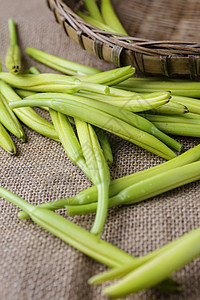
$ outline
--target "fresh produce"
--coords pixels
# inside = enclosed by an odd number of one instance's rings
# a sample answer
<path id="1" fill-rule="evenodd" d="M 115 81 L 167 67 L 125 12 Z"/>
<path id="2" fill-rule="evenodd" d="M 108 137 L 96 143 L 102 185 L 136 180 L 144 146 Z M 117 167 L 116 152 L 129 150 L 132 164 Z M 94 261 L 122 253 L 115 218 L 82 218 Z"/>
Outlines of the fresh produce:
<path id="1" fill-rule="evenodd" d="M 32 67 L 23 73 L 16 76 L 21 67 L 20 51 L 17 42 L 16 28 L 14 21 L 10 19 L 9 23 L 10 29 L 11 45 L 7 53 L 6 64 L 10 73 L 0 71 L 0 145 L 11 154 L 16 153 L 15 145 L 3 125 L 24 142 L 25 136 L 17 117 L 25 124 L 40 133 L 62 143 L 65 151 L 74 164 L 78 166 L 95 185 L 71 198 L 62 199 L 36 206 L 32 205 L 0 186 L 0 195 L 23 210 L 18 214 L 20 219 L 30 218 L 36 223 L 48 231 L 81 251 L 87 255 L 112 268 L 112 269 L 91 278 L 89 283 L 93 284 L 115 279 L 122 278 L 120 281 L 106 288 L 104 292 L 114 298 L 123 297 L 131 293 L 155 286 L 163 290 L 170 291 L 179 290 L 180 286 L 173 279 L 168 277 L 174 272 L 196 257 L 200 254 L 200 233 L 199 228 L 162 247 L 142 257 L 135 258 L 99 238 L 102 233 L 106 220 L 108 208 L 118 205 L 130 205 L 150 198 L 167 191 L 196 180 L 200 179 L 200 145 L 178 156 L 168 147 L 173 148 L 177 151 L 181 151 L 182 145 L 172 138 L 164 133 L 179 134 L 184 130 L 183 135 L 199 136 L 200 112 L 198 100 L 190 97 L 199 97 L 199 83 L 181 80 L 169 80 L 164 83 L 162 79 L 148 78 L 141 79 L 133 77 L 135 70 L 132 66 L 128 66 L 105 72 L 68 61 L 37 49 L 27 47 L 26 51 L 30 56 L 67 75 L 49 73 L 41 74 L 37 68 Z M 143 171 L 110 181 L 110 174 L 108 164 L 113 162 L 112 151 L 106 134 L 103 130 L 111 132 L 168 160 L 167 162 Z M 94 1 L 84 0 L 90 16 L 79 13 L 84 19 L 98 25 L 102 30 L 110 30 L 117 34 L 127 35 L 113 10 L 110 0 L 101 0 L 101 12 Z M 96 213 L 94 223 L 90 233 L 52 211 L 66 207 L 68 215 Z M 30 106 L 39 106 L 49 111 L 53 124 L 43 119 Z"/>
<path id="2" fill-rule="evenodd" d="M 6 130 L 0 122 L 0 146 L 6 151 L 10 154 L 12 155 L 16 154 L 16 148 L 14 143 L 10 136 Z"/>
<path id="3" fill-rule="evenodd" d="M 79 118 L 91 124 L 106 130 L 132 142 L 166 159 L 170 159 L 176 156 L 175 153 L 159 140 L 153 136 L 141 130 L 110 114 L 98 109 L 94 106 L 85 105 L 84 103 L 76 102 L 76 97 L 71 95 L 66 99 L 58 98 L 52 99 L 52 97 L 47 99 L 40 97 L 36 99 L 30 99 L 25 101 L 17 101 L 10 103 L 10 107 L 13 109 L 30 106 L 43 106 L 48 107 L 60 112 L 68 115 L 75 118 Z M 103 103 L 108 107 L 108 111 L 114 109 L 115 107 L 111 105 Z M 174 141 L 176 145 L 180 147 L 177 142 Z M 37 96 L 33 95 L 34 98 Z M 127 113 L 129 111 L 124 111 Z M 168 139 L 171 141 L 171 138 Z M 124 118 L 123 113 L 122 116 Z"/>
<path id="4" fill-rule="evenodd" d="M 178 239 L 159 249 L 147 255 L 134 263 L 133 262 L 132 268 L 127 264 L 126 268 L 129 269 L 127 273 L 125 273 L 125 268 L 124 266 L 116 268 L 112 271 L 114 271 L 112 275 L 117 271 L 117 276 L 119 276 L 121 271 L 124 277 L 120 281 L 109 286 L 104 289 L 104 293 L 108 295 L 113 299 L 115 298 L 124 297 L 129 294 L 135 292 L 154 286 L 159 283 L 165 279 L 170 275 L 198 256 L 200 255 L 200 226 L 198 228 L 184 235 Z M 94 283 L 95 279 L 89 281 Z M 95 280 L 99 279 L 98 274 Z"/>
<path id="5" fill-rule="evenodd" d="M 69 121 L 67 116 L 52 109 L 50 109 L 50 114 L 54 125 L 57 132 L 59 136 L 59 138 L 65 150 L 65 151 L 72 162 L 76 165 L 80 167 L 80 168 L 91 181 L 91 178 L 90 173 L 86 164 L 86 162 L 79 142 Z"/>
<path id="6" fill-rule="evenodd" d="M 107 215 L 109 192 L 110 178 L 110 174 L 108 166 L 102 150 L 98 141 L 95 131 L 91 125 L 76 118 L 75 120 L 76 127 L 80 142 L 89 172 L 93 182 L 97 189 L 98 193 L 98 200 L 95 220 L 91 232 L 99 236 L 102 232 L 106 219 Z"/>
<path id="7" fill-rule="evenodd" d="M 10 41 L 10 45 L 7 51 L 6 56 L 6 66 L 9 72 L 16 75 L 18 74 L 21 68 L 21 52 L 17 43 L 17 36 L 16 27 L 13 19 L 9 19 L 8 23 L 9 27 Z"/>

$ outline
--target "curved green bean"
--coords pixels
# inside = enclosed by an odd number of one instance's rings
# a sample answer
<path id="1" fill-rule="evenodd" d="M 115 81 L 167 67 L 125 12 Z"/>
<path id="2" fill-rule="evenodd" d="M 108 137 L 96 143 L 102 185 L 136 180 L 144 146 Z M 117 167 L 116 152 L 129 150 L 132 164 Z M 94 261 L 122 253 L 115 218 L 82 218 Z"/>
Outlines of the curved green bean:
<path id="1" fill-rule="evenodd" d="M 73 100 L 74 104 L 76 102 L 80 106 L 87 106 L 91 110 L 93 109 L 98 110 L 97 114 L 100 114 L 100 111 L 110 115 L 113 117 L 106 121 L 105 117 L 104 124 L 108 123 L 113 123 L 113 118 L 117 117 L 121 120 L 137 128 L 154 136 L 176 150 L 180 152 L 182 145 L 156 128 L 152 123 L 142 117 L 124 109 L 120 107 L 120 109 L 113 105 L 92 99 L 87 98 L 74 95 L 59 93 L 39 93 L 41 94 L 31 96 L 26 98 L 27 100 L 30 99 L 52 99 L 50 100 L 57 99 L 63 99 L 63 103 L 67 103 L 67 101 Z M 129 132 L 127 127 L 127 131 L 125 135 Z M 117 128 L 119 126 L 116 124 Z M 120 128 L 122 129 L 124 133 L 124 129 Z M 143 141 L 140 139 L 141 143 Z M 91 116 L 90 119 L 91 121 Z"/>
<path id="2" fill-rule="evenodd" d="M 121 191 L 116 195 L 109 199 L 109 208 L 119 205 L 128 205 L 137 203 L 148 199 L 165 192 L 188 183 L 195 181 L 200 179 L 200 161 L 195 162 L 158 174 L 144 180 L 134 183 L 130 186 Z M 91 203 L 91 204 L 75 206 L 66 206 L 69 215 L 90 213 L 96 210 L 97 203 Z"/>
<path id="3" fill-rule="evenodd" d="M 148 169 L 143 170 L 139 172 L 128 175 L 114 180 L 110 182 L 109 196 L 112 197 L 117 194 L 122 190 L 137 182 L 142 181 L 146 179 L 162 172 L 188 164 L 198 160 L 200 160 L 200 145 L 199 145 L 187 151 L 173 159 Z M 54 210 L 63 208 L 67 205 L 83 205 L 97 202 L 97 190 L 95 186 L 89 188 L 84 190 L 75 196 L 71 198 L 60 199 L 52 202 L 43 203 L 39 206 Z M 28 217 L 24 212 L 19 212 L 19 218 L 24 219 Z"/>
<path id="4" fill-rule="evenodd" d="M 40 98 L 40 100 L 36 99 L 36 100 L 17 101 L 14 103 L 10 103 L 10 106 L 12 109 L 20 107 L 33 106 L 46 106 L 51 108 L 55 110 L 68 115 L 74 117 L 84 120 L 84 121 L 108 131 L 117 135 L 134 143 L 139 146 L 156 154 L 166 159 L 170 159 L 176 156 L 175 153 L 159 140 L 153 136 L 132 126 L 129 124 L 109 114 L 102 111 L 97 110 L 97 108 L 89 107 L 87 105 L 71 100 L 67 100 L 63 101 L 62 99 L 53 100 Z M 112 105 L 106 104 L 112 107 Z"/>

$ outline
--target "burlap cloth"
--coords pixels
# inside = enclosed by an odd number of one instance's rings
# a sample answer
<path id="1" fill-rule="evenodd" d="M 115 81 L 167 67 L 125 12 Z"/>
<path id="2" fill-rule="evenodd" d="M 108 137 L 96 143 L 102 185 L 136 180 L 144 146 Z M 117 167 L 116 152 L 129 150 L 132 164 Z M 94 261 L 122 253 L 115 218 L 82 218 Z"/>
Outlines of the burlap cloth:
<path id="1" fill-rule="evenodd" d="M 17 217 L 18 209 L 1 198 L 0 203 L 0 237 L 1 241 L 0 254 L 0 300 L 24 300 L 28 299 L 41 300 L 74 300 L 107 299 L 102 293 L 102 286 L 89 286 L 87 280 L 93 275 L 105 269 L 102 265 L 87 257 L 36 225 L 31 221 L 19 221 Z M 107 241 L 136 256 L 144 254 L 161 246 L 200 225 L 200 198 L 199 181 L 154 198 L 134 206 L 110 209 L 103 237 Z M 70 162 L 60 144 L 38 134 L 23 126 L 29 140 L 25 145 L 13 138 L 17 146 L 18 156 L 12 157 L 0 149 L 0 166 L 1 170 L 0 185 L 10 190 L 34 204 L 74 195 L 90 185 L 90 183 L 80 170 Z M 0 0 L 0 54 L 3 61 L 8 44 L 7 17 L 14 17 L 18 24 L 21 47 L 30 46 L 45 50 L 68 59 L 103 69 L 111 68 L 112 66 L 95 58 L 79 48 L 74 42 L 68 39 L 60 27 L 55 22 L 53 16 L 47 8 L 45 1 L 37 0 L 32 1 L 20 0 Z M 111 136 L 111 142 L 114 155 L 114 163 L 111 168 L 111 177 L 116 178 L 155 165 L 164 161 L 154 155 L 116 137 Z M 178 294 L 165 294 L 154 290 L 144 291 L 127 299 L 200 299 L 200 260 L 196 259 L 173 276 L 183 285 L 183 291 Z M 95 215 L 70 217 L 71 220 L 84 227 L 90 229 Z M 199 139 L 186 138 L 182 139 L 176 138 L 184 144 L 184 150 L 190 148 L 199 143 Z M 51 71 L 24 55 L 24 68 L 33 65 L 38 65 L 41 71 Z"/>

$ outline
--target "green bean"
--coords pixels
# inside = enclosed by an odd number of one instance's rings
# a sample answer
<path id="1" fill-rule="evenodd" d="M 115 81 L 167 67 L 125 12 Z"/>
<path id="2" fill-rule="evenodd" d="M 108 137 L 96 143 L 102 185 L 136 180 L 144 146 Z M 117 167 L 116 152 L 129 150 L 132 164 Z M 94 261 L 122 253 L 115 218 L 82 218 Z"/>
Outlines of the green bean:
<path id="1" fill-rule="evenodd" d="M 109 199 L 109 208 L 119 205 L 128 205 L 137 203 L 148 199 L 172 189 L 200 179 L 200 161 L 195 162 L 158 174 L 146 179 L 136 183 L 122 190 L 116 195 Z M 79 214 L 90 213 L 95 211 L 97 204 L 95 203 L 79 206 L 66 206 L 69 215 Z"/>
<path id="2" fill-rule="evenodd" d="M 102 22 L 103 24 L 104 21 L 97 5 L 95 1 L 96 0 L 84 0 L 84 3 L 90 15 L 94 18 L 100 22 Z"/>
<path id="3" fill-rule="evenodd" d="M 40 75 L 40 72 L 37 67 L 33 66 L 29 68 L 29 72 L 32 74 L 38 75 L 39 73 Z"/>
<path id="4" fill-rule="evenodd" d="M 93 26 L 105 31 L 112 32 L 117 32 L 114 29 L 100 21 L 88 15 L 87 15 L 80 11 L 78 11 L 75 13 L 85 21 Z"/>
<path id="5" fill-rule="evenodd" d="M 26 125 L 41 134 L 53 139 L 57 141 L 59 141 L 58 135 L 55 130 L 54 126 L 36 113 L 32 108 L 28 107 L 29 108 L 25 108 L 15 109 L 14 112 L 19 119 L 21 121 Z M 21 99 L 12 88 L 8 85 L 3 84 L 5 85 L 1 85 L 1 93 L 8 104 L 13 101 L 19 101 L 23 102 Z"/>
<path id="6" fill-rule="evenodd" d="M 17 43 L 17 38 L 16 27 L 13 19 L 9 19 L 8 23 L 9 27 L 10 41 L 10 45 L 7 51 L 6 56 L 6 67 L 10 73 L 17 75 L 21 68 L 21 53 L 19 47 Z"/>
<path id="7" fill-rule="evenodd" d="M 8 83 L 15 88 L 26 89 L 31 91 L 46 92 L 64 92 L 73 93 L 82 90 L 90 91 L 102 94 L 109 94 L 109 87 L 103 85 L 87 82 L 82 82 L 75 78 L 64 75 L 48 73 L 40 74 L 36 75 L 28 74 L 24 74 L 17 76 L 8 73 L 0 72 L 0 79 L 1 79 Z"/>
<path id="8" fill-rule="evenodd" d="M 102 149 L 103 151 L 103 153 L 107 163 L 110 164 L 114 163 L 113 162 L 113 158 L 112 151 L 109 141 L 108 137 L 104 131 L 98 128 L 94 128 L 96 133 Z"/>
<path id="9" fill-rule="evenodd" d="M 123 297 L 131 293 L 137 292 L 143 289 L 149 288 L 157 284 L 162 281 L 174 272 L 181 268 L 195 258 L 200 255 L 200 227 L 186 234 L 174 242 L 172 242 L 170 247 L 145 264 L 136 269 L 131 272 L 120 281 L 104 289 L 104 293 L 110 296 L 114 299 L 115 298 Z"/>
<path id="10" fill-rule="evenodd" d="M 58 215 L 53 212 L 46 209 L 35 206 L 27 202 L 23 199 L 12 193 L 4 188 L 0 187 L 0 197 L 4 198 L 26 212 L 30 216 L 33 221 L 43 228 L 56 236 L 80 251 L 94 259 L 110 267 L 116 267 L 122 265 L 129 264 L 137 259 L 120 249 L 108 243 L 95 235 L 90 233 L 81 227 Z M 170 286 L 167 279 L 163 284 L 165 287 Z"/>
<path id="11" fill-rule="evenodd" d="M 154 136 L 168 145 L 180 152 L 182 145 L 170 137 L 164 134 L 148 121 L 142 117 L 132 113 L 126 110 L 121 108 L 119 109 L 113 105 L 92 99 L 87 98 L 74 95 L 64 94 L 58 93 L 52 94 L 54 93 L 40 93 L 40 94 L 28 97 L 27 99 L 55 99 L 63 99 L 64 104 L 65 102 L 73 100 L 75 106 L 75 102 L 80 106 L 86 106 L 91 109 L 98 109 L 97 114 L 100 114 L 100 111 L 110 115 L 115 118 L 116 117 L 125 122 L 129 124 Z M 105 120 L 104 125 L 111 122 L 113 123 L 113 119 Z M 101 127 L 97 125 L 93 123 L 94 126 Z M 126 132 L 125 136 L 126 135 L 130 132 Z M 141 139 L 138 140 L 142 143 Z M 120 128 L 122 129 L 124 133 L 124 129 Z"/>
<path id="12" fill-rule="evenodd" d="M 14 143 L 10 136 L 6 130 L 0 122 L 0 146 L 10 154 L 12 155 L 16 154 L 16 148 Z"/>
<path id="13" fill-rule="evenodd" d="M 95 74 L 83 76 L 76 76 L 79 80 L 89 82 L 101 84 L 105 84 L 109 86 L 115 85 L 133 76 L 135 72 L 135 68 L 131 66 L 126 66 L 124 67 L 123 67 Z"/>
<path id="14" fill-rule="evenodd" d="M 55 111 L 51 109 L 50 110 L 50 114 L 54 125 L 57 132 L 59 136 L 59 138 L 63 146 L 65 151 L 70 159 L 75 165 L 79 166 L 81 170 L 85 173 L 87 177 L 91 180 L 91 177 L 86 164 L 82 151 L 80 144 L 69 121 L 68 120 L 67 116 Z"/>
<path id="15" fill-rule="evenodd" d="M 23 98 L 36 94 L 37 92 L 30 91 L 22 89 L 15 89 L 15 92 L 22 98 Z"/>
<path id="16" fill-rule="evenodd" d="M 189 97 L 200 98 L 200 86 L 199 82 L 196 81 L 175 79 L 166 79 L 150 77 L 146 78 L 139 78 L 133 77 L 135 78 L 130 78 L 125 82 L 118 84 L 118 88 L 141 93 L 149 93 L 153 91 L 171 91 L 172 95 L 182 96 Z"/>
<path id="17" fill-rule="evenodd" d="M 101 72 L 100 70 L 90 67 L 64 59 L 48 53 L 41 50 L 29 47 L 26 48 L 26 53 L 35 59 L 48 66 L 68 75 L 86 75 L 95 74 Z"/>
<path id="18" fill-rule="evenodd" d="M 200 116 L 198 115 L 189 113 L 185 115 L 158 115 L 145 113 L 141 115 L 146 118 L 152 122 L 156 122 L 173 123 L 184 123 L 189 125 L 190 124 L 195 124 L 200 125 Z"/>
<path id="19" fill-rule="evenodd" d="M 151 93 L 147 95 L 134 94 L 133 96 L 124 96 L 120 97 L 105 95 L 100 95 L 93 93 L 84 93 L 80 92 L 82 93 L 76 93 L 77 95 L 82 96 L 100 101 L 111 104 L 118 107 L 122 107 L 124 109 L 134 112 L 139 112 L 149 110 L 160 107 L 162 105 L 164 105 L 169 102 L 170 97 L 170 93 L 168 92 L 159 92 Z"/>
<path id="20" fill-rule="evenodd" d="M 129 35 L 127 33 L 120 22 L 116 15 L 114 11 L 111 3 L 110 0 L 102 0 L 101 3 L 101 12 L 104 20 L 107 25 L 116 30 L 117 33 L 125 35 Z"/>
<path id="21" fill-rule="evenodd" d="M 173 104 L 174 103 L 177 103 L 187 106 L 187 107 L 191 113 L 200 114 L 200 100 L 198 99 L 191 98 L 180 96 L 172 96 L 171 100 Z"/>
<path id="22" fill-rule="evenodd" d="M 167 134 L 182 136 L 193 137 L 200 137 L 200 125 L 198 124 L 187 124 L 189 123 L 184 121 L 183 123 L 179 123 L 175 122 L 174 123 L 170 122 L 154 122 L 155 126 Z"/>
<path id="23" fill-rule="evenodd" d="M 91 230 L 93 234 L 100 236 L 103 230 L 107 215 L 108 203 L 110 176 L 109 169 L 103 154 L 103 152 L 100 146 L 96 135 L 94 130 L 91 125 L 79 120 L 79 119 L 75 118 L 75 122 L 79 138 L 82 148 L 84 156 L 86 160 L 87 166 L 91 175 L 92 180 L 96 186 L 98 191 L 98 201 L 95 220 Z"/>
<path id="24" fill-rule="evenodd" d="M 33 221 L 48 231 L 72 246 L 89 256 L 106 265 L 111 267 L 115 267 L 124 264 L 129 263 L 136 259 L 125 252 L 114 246 L 106 242 L 93 234 L 90 233 L 84 229 L 55 213 L 44 208 L 32 205 L 21 198 L 1 187 L 0 188 L 0 196 L 6 199 L 27 213 Z"/>
<path id="25" fill-rule="evenodd" d="M 176 156 L 175 153 L 159 140 L 153 136 L 139 129 L 132 126 L 126 122 L 119 119 L 109 114 L 99 110 L 95 107 L 89 106 L 79 102 L 75 101 L 77 96 L 70 95 L 74 100 L 66 99 L 63 102 L 63 99 L 44 99 L 40 98 L 40 100 L 36 99 L 37 100 L 16 101 L 14 105 L 14 103 L 10 103 L 10 107 L 13 108 L 29 106 L 47 106 L 53 109 L 73 117 L 76 117 L 85 121 L 93 125 L 101 128 L 115 134 L 136 144 L 166 159 L 170 159 Z M 114 106 L 105 103 L 103 104 L 109 106 L 107 111 L 111 112 Z M 122 116 L 123 114 L 122 109 L 120 112 Z M 123 110 L 127 113 L 130 112 Z"/>
<path id="26" fill-rule="evenodd" d="M 151 110 L 153 113 L 162 114 L 172 114 L 170 115 L 177 114 L 184 114 L 189 112 L 189 108 L 179 103 L 171 102 L 171 97 L 169 102 L 163 105 Z"/>
<path id="27" fill-rule="evenodd" d="M 121 190 L 125 189 L 134 183 L 138 183 L 138 182 L 146 180 L 148 178 L 167 171 L 174 168 L 189 164 L 198 160 L 200 160 L 200 144 L 199 146 L 194 147 L 173 159 L 153 167 L 143 170 L 139 172 L 128 175 L 114 180 L 110 182 L 109 196 L 112 197 L 118 194 Z M 82 205 L 92 203 L 97 201 L 97 190 L 95 186 L 89 188 L 84 190 L 72 198 L 60 199 L 53 202 L 44 203 L 39 206 L 47 208 L 53 210 L 64 208 L 67 205 Z M 19 212 L 19 218 L 23 219 L 29 217 L 23 212 Z"/>
<path id="28" fill-rule="evenodd" d="M 182 237 L 171 242 L 143 256 L 139 257 L 134 261 L 130 264 L 125 265 L 113 268 L 109 270 L 105 271 L 90 278 L 89 281 L 90 284 L 99 284 L 108 281 L 113 280 L 124 277 L 125 276 L 132 271 L 143 265 L 166 251 L 173 248 L 176 244 L 180 242 L 181 239 L 184 239 L 183 235 Z M 175 281 L 175 286 L 177 289 L 177 284 Z M 168 279 L 172 280 L 171 278 Z"/>
<path id="29" fill-rule="evenodd" d="M 25 142 L 26 138 L 25 134 L 22 128 L 20 123 L 13 112 L 10 108 L 3 96 L 1 94 L 0 99 L 0 121 L 4 126 L 4 127 L 12 133 L 23 142 Z M 7 84 L 1 81 L 0 82 L 0 95 L 1 93 L 2 88 L 7 88 Z"/>

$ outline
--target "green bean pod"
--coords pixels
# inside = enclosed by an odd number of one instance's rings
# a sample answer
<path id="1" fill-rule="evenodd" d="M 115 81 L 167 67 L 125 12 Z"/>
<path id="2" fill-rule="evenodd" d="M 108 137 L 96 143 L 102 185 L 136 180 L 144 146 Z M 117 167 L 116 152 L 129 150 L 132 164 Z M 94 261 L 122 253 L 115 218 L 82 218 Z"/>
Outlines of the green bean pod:
<path id="1" fill-rule="evenodd" d="M 31 106 L 46 106 L 51 108 L 55 110 L 73 117 L 81 119 L 93 125 L 101 128 L 117 135 L 123 138 L 128 140 L 133 143 L 146 149 L 166 159 L 170 159 L 176 156 L 175 153 L 159 140 L 153 136 L 132 126 L 124 121 L 109 114 L 92 107 L 72 100 L 67 100 L 59 99 L 55 100 L 49 99 L 42 99 L 42 96 L 41 99 L 35 99 L 23 101 L 18 101 L 9 104 L 12 109 L 20 107 Z M 114 106 L 107 104 L 105 104 L 110 106 L 111 110 Z"/>
<path id="2" fill-rule="evenodd" d="M 20 123 L 17 118 L 13 112 L 10 108 L 3 96 L 1 94 L 1 90 L 3 85 L 6 89 L 7 88 L 7 84 L 1 81 L 0 82 L 0 121 L 8 131 L 9 131 L 23 142 L 25 142 L 26 138 L 25 134 Z"/>
<path id="3" fill-rule="evenodd" d="M 137 183 L 162 172 L 185 165 L 200 160 L 200 145 L 199 145 L 187 151 L 173 159 L 148 169 L 143 170 L 139 172 L 128 175 L 114 180 L 110 182 L 109 196 L 112 197 L 117 194 L 122 190 L 130 186 L 134 183 Z M 64 208 L 67 205 L 83 205 L 97 202 L 97 196 L 98 198 L 97 190 L 95 186 L 93 186 L 84 190 L 75 196 L 69 198 L 61 199 L 51 202 L 41 204 L 40 206 L 53 210 Z M 24 212 L 19 212 L 19 218 L 24 219 L 28 217 Z"/>
<path id="4" fill-rule="evenodd" d="M 196 137 L 200 137 L 200 126 L 198 123 L 198 121 L 195 125 L 192 121 L 192 123 L 187 120 L 186 122 L 184 121 L 183 123 L 173 122 L 175 123 L 169 122 L 153 122 L 157 128 L 158 128 L 167 134 L 175 135 L 179 136 Z"/>
<path id="5" fill-rule="evenodd" d="M 114 33 L 117 31 L 115 30 L 109 26 L 90 16 L 83 13 L 84 12 L 78 11 L 75 13 L 85 21 L 93 26 L 94 26 L 102 30 Z"/>
<path id="6" fill-rule="evenodd" d="M 136 183 L 122 190 L 116 195 L 109 199 L 109 208 L 119 205 L 128 205 L 137 203 L 148 199 L 165 192 L 175 188 L 186 184 L 200 179 L 200 160 L 187 165 L 183 166 L 158 174 L 146 179 Z M 76 206 L 66 206 L 69 215 L 89 213 L 96 211 L 97 203 L 93 203 L 88 205 Z"/>
<path id="7" fill-rule="evenodd" d="M 128 35 L 115 13 L 114 11 L 110 0 L 102 0 L 101 3 L 101 12 L 105 23 L 112 28 L 115 29 L 117 33 L 125 35 Z"/>
<path id="8" fill-rule="evenodd" d="M 153 77 L 143 78 L 139 78 L 133 77 L 135 78 L 130 78 L 125 82 L 119 83 L 118 88 L 140 93 L 149 93 L 153 91 L 171 91 L 172 95 L 174 95 L 188 97 L 200 98 L 200 85 L 198 81 L 185 80 L 177 79 L 165 79 Z"/>
<path id="9" fill-rule="evenodd" d="M 17 38 L 16 27 L 13 19 L 9 19 L 8 23 L 9 27 L 10 39 L 10 45 L 7 51 L 6 56 L 6 67 L 10 73 L 14 74 L 14 75 L 18 74 L 21 68 L 21 52 L 19 47 L 17 44 Z"/>
<path id="10" fill-rule="evenodd" d="M 109 94 L 109 87 L 103 85 L 87 82 L 82 82 L 75 78 L 65 75 L 46 73 L 36 75 L 30 74 L 24 74 L 17 76 L 11 75 L 13 74 L 1 72 L 0 74 L 0 78 L 11 85 L 11 86 L 15 88 L 26 89 L 31 91 L 46 92 L 63 92 L 74 93 L 78 91 L 83 90 L 97 93 L 102 94 Z"/>
<path id="11" fill-rule="evenodd" d="M 172 103 L 177 103 L 187 106 L 187 107 L 189 111 L 189 112 L 197 114 L 200 114 L 200 100 L 198 99 L 186 97 L 180 96 L 172 96 L 171 99 Z"/>
<path id="12" fill-rule="evenodd" d="M 77 93 L 77 95 L 82 96 L 100 101 L 107 103 L 109 103 L 115 106 L 128 110 L 132 112 L 140 112 L 149 110 L 154 109 L 160 107 L 164 105 L 166 108 L 165 104 L 169 102 L 170 97 L 171 97 L 169 92 L 159 92 L 151 93 L 146 95 L 134 94 L 131 96 L 124 96 L 118 97 L 106 95 L 100 95 L 93 93 L 88 93 L 84 92 L 86 93 Z"/>
<path id="13" fill-rule="evenodd" d="M 94 130 L 91 125 L 76 118 L 75 117 L 75 122 L 79 138 L 86 161 L 88 169 L 91 175 L 92 180 L 96 186 L 98 191 L 98 201 L 95 219 L 91 231 L 93 234 L 100 236 L 103 230 L 107 215 L 109 193 L 110 177 L 109 169 L 105 159 L 101 148 Z"/>
<path id="14" fill-rule="evenodd" d="M 90 233 L 81 227 L 58 215 L 49 210 L 32 205 L 21 198 L 1 187 L 0 188 L 0 197 L 4 198 L 26 212 L 30 216 L 33 221 L 45 229 L 59 238 L 63 240 L 82 252 L 98 261 L 107 265 L 107 266 L 114 267 L 124 264 L 132 262 L 136 259 L 130 255 L 125 252 L 101 239 L 93 234 Z"/>
<path id="15" fill-rule="evenodd" d="M 156 108 L 151 109 L 150 113 L 163 114 L 169 114 L 173 115 L 182 114 L 188 113 L 189 111 L 188 107 L 187 107 L 184 105 L 179 103 L 171 102 L 171 97 L 169 102 L 163 105 Z"/>
<path id="16" fill-rule="evenodd" d="M 54 140 L 59 141 L 59 138 L 57 133 L 55 130 L 54 126 L 36 113 L 32 108 L 29 107 L 25 108 L 15 109 L 14 112 L 19 119 L 21 121 L 27 126 L 41 134 L 53 139 Z M 1 85 L 1 93 L 8 104 L 13 101 L 19 101 L 23 102 L 22 100 L 10 86 L 3 84 L 5 85 Z"/>
<path id="17" fill-rule="evenodd" d="M 22 98 L 23 98 L 36 94 L 37 92 L 30 91 L 22 89 L 15 89 L 15 92 Z"/>
<path id="18" fill-rule="evenodd" d="M 180 152 L 182 145 L 156 128 L 152 123 L 142 117 L 135 114 L 122 108 L 119 109 L 115 106 L 108 103 L 105 103 L 84 97 L 82 97 L 75 95 L 56 93 L 55 94 L 51 93 L 40 93 L 40 94 L 28 97 L 26 99 L 59 99 L 63 99 L 63 104 L 71 100 L 78 105 L 90 107 L 91 110 L 95 109 L 95 112 L 98 108 L 97 114 L 100 114 L 100 111 L 110 115 L 115 118 L 116 117 L 134 127 L 146 132 L 160 140 L 171 147 Z M 105 120 L 103 125 L 109 122 L 113 123 L 113 119 L 110 118 L 109 120 Z M 116 127 L 119 128 L 119 127 L 116 123 Z M 140 143 L 143 140 L 139 139 Z M 124 129 L 121 128 L 122 131 L 124 132 Z M 130 133 L 127 131 L 126 135 Z M 96 125 L 96 123 L 92 125 Z M 99 127 L 101 126 L 96 126 Z"/>
<path id="19" fill-rule="evenodd" d="M 59 138 L 63 146 L 65 151 L 72 162 L 76 165 L 80 167 L 80 168 L 91 181 L 91 177 L 86 164 L 80 144 L 69 121 L 66 115 L 64 115 L 51 109 L 49 111 L 54 125 L 57 132 L 59 136 Z"/>
<path id="20" fill-rule="evenodd" d="M 112 151 L 108 137 L 104 131 L 98 128 L 94 128 L 97 135 L 99 141 L 105 158 L 107 163 L 110 164 L 114 163 L 113 162 L 113 156 Z"/>
<path id="21" fill-rule="evenodd" d="M 112 299 L 126 296 L 144 289 L 149 288 L 156 285 L 163 280 L 176 271 L 181 268 L 195 258 L 200 255 L 200 227 L 196 229 L 182 236 L 182 237 L 171 243 L 171 247 L 169 247 L 154 258 L 149 261 L 131 272 L 120 281 L 104 289 L 104 293 L 110 296 Z"/>
<path id="22" fill-rule="evenodd" d="M 0 122 L 0 146 L 10 154 L 12 155 L 16 154 L 16 148 L 14 143 L 10 136 L 6 130 Z"/>
<path id="23" fill-rule="evenodd" d="M 84 0 L 84 5 L 85 3 L 86 8 L 91 16 L 100 22 L 104 23 L 102 22 L 104 22 L 103 18 L 95 1 L 96 0 Z"/>
<path id="24" fill-rule="evenodd" d="M 89 82 L 101 84 L 105 84 L 109 86 L 115 85 L 133 76 L 135 72 L 135 68 L 131 66 L 127 66 L 123 67 L 107 71 L 98 73 L 96 74 L 84 76 L 75 76 L 82 81 L 87 82 Z"/>
<path id="25" fill-rule="evenodd" d="M 73 62 L 48 53 L 41 50 L 29 47 L 26 48 L 26 53 L 38 61 L 42 63 L 65 74 L 72 75 L 86 75 L 95 74 L 101 72 L 100 70 L 77 63 Z"/>

